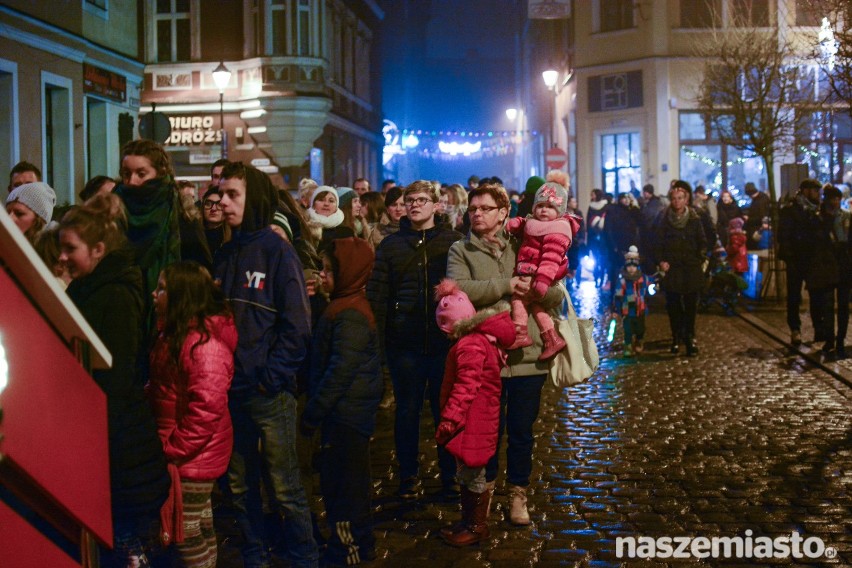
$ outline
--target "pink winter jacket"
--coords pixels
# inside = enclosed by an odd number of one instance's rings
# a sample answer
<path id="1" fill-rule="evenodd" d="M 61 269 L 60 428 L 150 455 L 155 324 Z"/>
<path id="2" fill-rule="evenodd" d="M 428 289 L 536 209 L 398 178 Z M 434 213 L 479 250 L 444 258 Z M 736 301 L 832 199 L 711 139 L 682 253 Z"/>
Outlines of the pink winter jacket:
<path id="1" fill-rule="evenodd" d="M 510 219 L 507 225 L 507 232 L 523 239 L 517 255 L 515 274 L 520 276 L 533 275 L 532 288 L 542 295 L 555 282 L 565 277 L 568 267 L 567 252 L 579 227 L 579 223 L 573 215 L 568 214 L 548 222 L 537 220 L 531 217 L 517 217 Z"/>
<path id="2" fill-rule="evenodd" d="M 747 240 L 746 234 L 741 230 L 729 232 L 728 243 L 726 250 L 728 257 L 728 262 L 734 271 L 740 273 L 744 273 L 748 271 L 748 263 L 746 242 Z"/>
<path id="3" fill-rule="evenodd" d="M 237 344 L 237 332 L 232 317 L 214 316 L 205 320 L 210 336 L 206 343 L 199 344 L 190 355 L 190 348 L 201 340 L 200 331 L 190 331 L 180 352 L 181 369 L 170 360 L 167 343 L 161 333 L 151 353 L 151 378 L 146 388 L 153 410 L 167 460 L 177 465 L 181 479 L 197 481 L 213 480 L 221 476 L 227 469 L 233 445 L 233 431 L 228 405 L 228 393 L 234 373 L 233 354 Z"/>
<path id="4" fill-rule="evenodd" d="M 502 383 L 500 372 L 505 363 L 505 349 L 514 342 L 515 332 L 509 311 L 489 309 L 478 313 L 472 318 L 457 325 L 457 331 L 463 335 L 451 348 L 446 361 L 440 399 L 441 405 L 441 420 L 454 424 L 454 434 L 446 446 L 447 451 L 469 467 L 483 467 L 496 452 L 498 434 L 500 402 Z"/>

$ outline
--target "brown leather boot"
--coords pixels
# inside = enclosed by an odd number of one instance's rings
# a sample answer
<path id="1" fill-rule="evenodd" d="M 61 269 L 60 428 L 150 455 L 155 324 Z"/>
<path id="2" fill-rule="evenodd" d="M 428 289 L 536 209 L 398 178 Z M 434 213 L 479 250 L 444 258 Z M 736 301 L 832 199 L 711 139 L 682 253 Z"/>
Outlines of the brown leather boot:
<path id="1" fill-rule="evenodd" d="M 487 489 L 482 493 L 477 494 L 464 487 L 462 491 L 462 498 L 463 518 L 467 519 L 463 529 L 444 537 L 446 543 L 456 547 L 463 547 L 475 544 L 489 537 L 490 533 L 487 522 L 488 509 L 490 504 L 491 492 Z"/>
<path id="2" fill-rule="evenodd" d="M 529 346 L 533 344 L 533 342 L 528 333 L 528 327 L 525 325 L 520 325 L 516 324 L 515 327 L 516 338 L 512 345 L 507 348 L 507 350 L 510 350 Z"/>
<path id="3" fill-rule="evenodd" d="M 566 343 L 562 337 L 558 333 L 555 329 L 551 329 L 542 333 L 543 349 L 541 354 L 538 358 L 539 361 L 549 360 L 566 347 Z"/>

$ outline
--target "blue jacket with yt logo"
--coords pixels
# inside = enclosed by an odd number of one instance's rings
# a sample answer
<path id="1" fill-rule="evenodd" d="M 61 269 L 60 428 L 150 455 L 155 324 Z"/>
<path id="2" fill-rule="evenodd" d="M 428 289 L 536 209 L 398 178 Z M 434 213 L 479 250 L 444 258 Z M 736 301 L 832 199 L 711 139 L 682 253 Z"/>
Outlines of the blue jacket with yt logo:
<path id="1" fill-rule="evenodd" d="M 236 231 L 231 241 L 221 247 L 214 262 L 214 275 L 230 303 L 238 330 L 239 339 L 235 355 L 235 372 L 230 392 L 234 396 L 254 391 L 272 395 L 285 391 L 296 394 L 296 374 L 307 354 L 310 337 L 310 311 L 302 267 L 295 249 L 267 227 L 252 232 Z"/>

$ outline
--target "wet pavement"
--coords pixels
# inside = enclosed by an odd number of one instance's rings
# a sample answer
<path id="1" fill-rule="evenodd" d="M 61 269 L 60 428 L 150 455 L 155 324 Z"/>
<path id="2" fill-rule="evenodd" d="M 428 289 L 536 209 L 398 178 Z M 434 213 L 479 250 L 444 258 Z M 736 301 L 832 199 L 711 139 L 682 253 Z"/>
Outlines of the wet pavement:
<path id="1" fill-rule="evenodd" d="M 827 372 L 806 355 L 778 341 L 790 339 L 781 313 L 781 326 L 770 307 L 754 308 L 743 317 L 725 316 L 719 308 L 699 315 L 697 337 L 701 353 L 695 358 L 669 354 L 670 334 L 662 300 L 653 297 L 647 322 L 646 351 L 638 357 L 622 358 L 620 328 L 612 344 L 606 343 L 605 318 L 599 310 L 596 290 L 587 282 L 573 294 L 581 317 L 596 317 L 602 366 L 590 381 L 563 391 L 546 384 L 536 432 L 533 478 L 529 493 L 532 527 L 515 529 L 507 523 L 505 487 L 501 476 L 490 517 L 492 536 L 489 541 L 461 551 L 442 544 L 437 530 L 458 518 L 459 505 L 443 503 L 435 496 L 440 486 L 430 421 L 423 421 L 424 498 L 414 503 L 398 501 L 392 435 L 392 408 L 381 409 L 372 450 L 375 514 L 378 558 L 367 566 L 400 567 L 645 566 L 696 564 L 707 566 L 852 566 L 852 390 L 839 373 Z M 616 541 L 619 537 L 789 537 L 794 530 L 804 539 L 818 537 L 828 549 L 820 558 L 722 559 L 631 559 L 617 556 Z M 220 566 L 240 566 L 235 537 L 225 522 L 217 522 L 222 542 Z"/>

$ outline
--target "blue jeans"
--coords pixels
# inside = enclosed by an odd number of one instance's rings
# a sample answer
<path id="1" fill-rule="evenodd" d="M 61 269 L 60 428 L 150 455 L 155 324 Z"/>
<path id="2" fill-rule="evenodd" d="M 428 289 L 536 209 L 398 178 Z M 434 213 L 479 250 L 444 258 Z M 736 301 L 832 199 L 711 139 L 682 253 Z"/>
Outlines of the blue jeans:
<path id="1" fill-rule="evenodd" d="M 491 481 L 496 480 L 499 463 L 498 459 L 503 432 L 507 432 L 507 450 L 506 454 L 507 470 L 507 482 L 513 485 L 524 487 L 529 485 L 532 468 L 532 454 L 534 443 L 533 426 L 538 416 L 541 398 L 541 391 L 547 375 L 534 375 L 521 377 L 504 378 L 502 388 L 498 443 L 495 454 L 486 466 L 486 480 Z"/>
<path id="2" fill-rule="evenodd" d="M 260 393 L 250 393 L 232 397 L 229 404 L 234 430 L 234 446 L 228 473 L 237 521 L 245 540 L 242 552 L 245 568 L 265 566 L 264 526 L 260 485 L 262 461 L 267 470 L 272 487 L 270 493 L 276 502 L 272 504 L 283 517 L 283 531 L 291 564 L 295 567 L 317 567 L 318 553 L 313 536 L 310 512 L 305 491 L 300 479 L 296 445 L 297 412 L 295 396 L 284 392 L 273 396 L 267 396 Z M 262 447 L 258 451 L 258 439 Z"/>
<path id="3" fill-rule="evenodd" d="M 440 394 L 446 357 L 446 353 L 427 355 L 415 352 L 387 348 L 387 364 L 391 374 L 396 405 L 395 422 L 395 446 L 400 469 L 400 480 L 417 476 L 419 468 L 420 419 L 424 398 L 427 393 L 435 427 L 440 421 Z M 454 482 L 456 467 L 455 458 L 439 446 L 437 450 L 441 481 L 446 484 Z"/>

